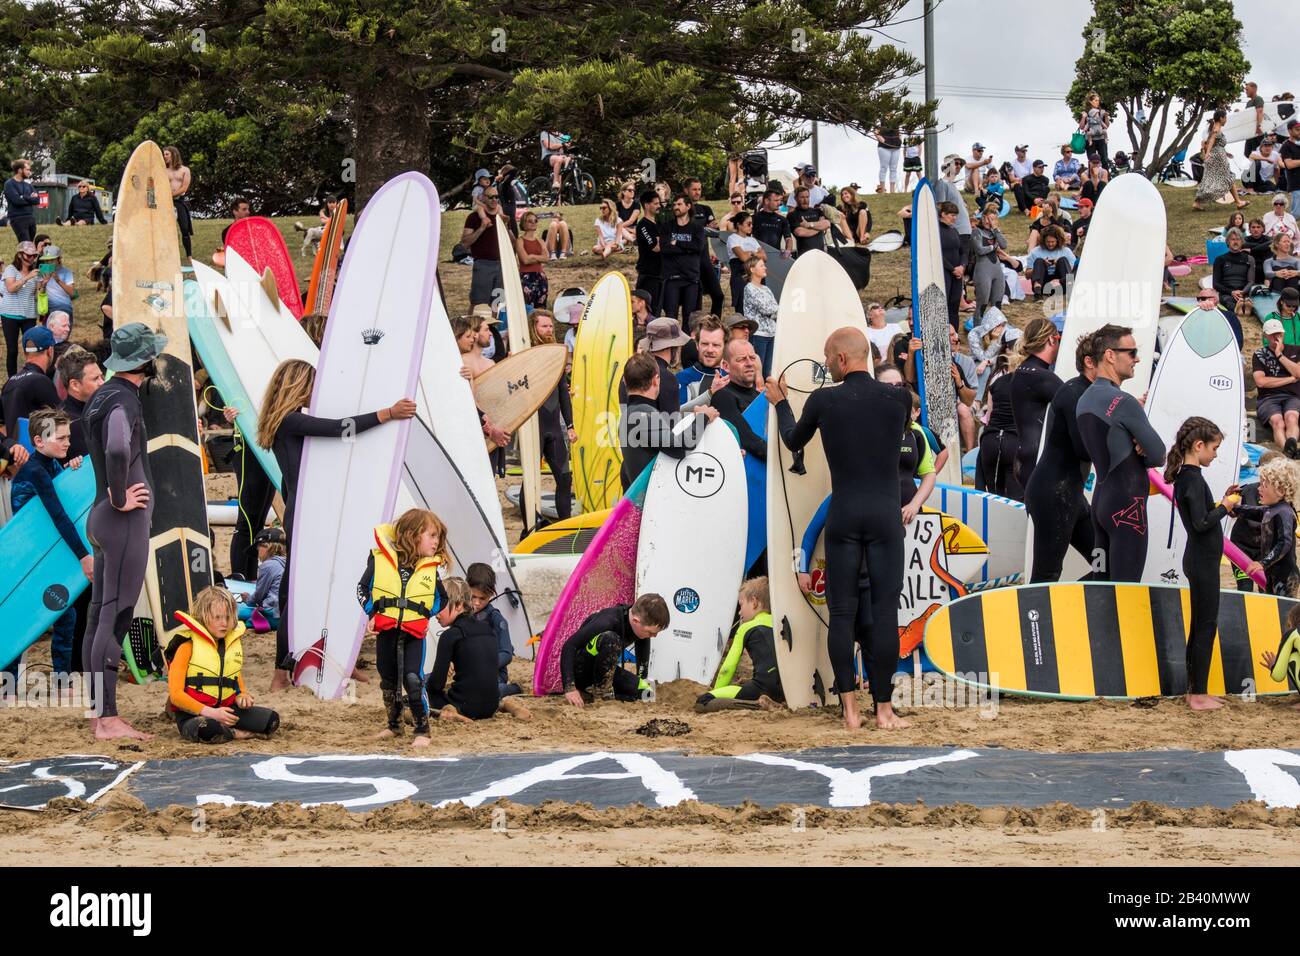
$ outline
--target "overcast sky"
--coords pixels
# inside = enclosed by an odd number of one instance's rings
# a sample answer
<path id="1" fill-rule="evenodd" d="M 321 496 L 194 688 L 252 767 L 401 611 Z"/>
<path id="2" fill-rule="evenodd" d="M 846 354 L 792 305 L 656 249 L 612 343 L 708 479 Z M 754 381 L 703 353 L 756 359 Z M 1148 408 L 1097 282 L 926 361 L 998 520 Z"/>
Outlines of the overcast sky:
<path id="1" fill-rule="evenodd" d="M 968 157 L 971 144 L 978 140 L 991 150 L 996 165 L 1013 157 L 1013 146 L 1021 142 L 1030 144 L 1030 158 L 1043 158 L 1050 167 L 1075 125 L 1063 99 L 1073 80 L 1074 65 L 1084 46 L 1083 30 L 1091 15 L 1091 3 L 1052 4 L 1046 0 L 942 0 L 935 13 L 935 51 L 940 157 L 952 151 Z M 1236 15 L 1242 26 L 1243 49 L 1251 67 L 1247 76 L 1257 81 L 1266 100 L 1285 90 L 1300 93 L 1295 30 L 1281 28 L 1278 10 L 1295 7 L 1289 2 L 1282 7 L 1267 0 L 1236 0 Z M 879 172 L 875 142 L 843 129 L 822 127 L 820 134 L 820 173 L 824 182 L 838 184 L 853 181 L 874 188 Z M 924 61 L 923 23 L 920 19 L 884 30 L 919 61 Z M 775 169 L 791 169 L 796 162 L 812 160 L 810 143 L 769 153 L 769 165 Z M 1112 132 L 1111 152 L 1131 149 L 1125 128 Z M 899 15 L 899 21 L 923 15 L 923 0 L 911 0 Z M 994 97 L 955 95 L 971 88 L 998 91 Z M 924 77 L 920 73 L 908 87 L 920 97 L 924 91 Z M 891 42 L 878 34 L 879 42 Z"/>

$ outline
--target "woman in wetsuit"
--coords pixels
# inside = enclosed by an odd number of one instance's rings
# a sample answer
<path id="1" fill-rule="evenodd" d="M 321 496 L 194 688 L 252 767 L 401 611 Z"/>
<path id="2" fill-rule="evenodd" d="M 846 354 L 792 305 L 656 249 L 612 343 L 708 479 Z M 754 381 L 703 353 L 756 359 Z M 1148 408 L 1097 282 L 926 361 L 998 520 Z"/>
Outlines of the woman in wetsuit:
<path id="1" fill-rule="evenodd" d="M 986 390 L 990 407 L 989 417 L 979 439 L 979 463 L 986 490 L 994 494 L 1016 500 L 1023 500 L 1023 490 L 1014 473 L 1015 462 L 1020 449 L 1020 442 L 1013 414 L 1012 391 L 1014 374 L 1008 370 L 1007 355 L 997 356 L 991 380 Z"/>
<path id="2" fill-rule="evenodd" d="M 1062 316 L 1051 319 L 1037 318 L 1028 324 L 1018 346 L 1020 361 L 1014 368 L 1010 386 L 1011 411 L 1018 440 L 1013 476 L 1023 493 L 1037 463 L 1046 411 L 1052 399 L 1063 383 L 1053 370 L 1059 351 L 1064 320 Z"/>
<path id="3" fill-rule="evenodd" d="M 391 407 L 345 419 L 326 419 L 313 416 L 301 410 L 310 406 L 315 377 L 314 367 L 303 360 L 291 359 L 281 363 L 274 372 L 265 392 L 257 435 L 258 445 L 273 451 L 282 472 L 282 494 L 285 504 L 283 525 L 289 548 L 293 547 L 293 529 L 297 484 L 305 438 L 310 437 L 342 438 L 355 435 L 389 421 L 412 418 L 416 410 L 416 404 L 408 399 L 401 399 Z M 288 606 L 290 574 L 286 572 L 281 579 L 279 598 L 281 625 L 277 630 L 276 670 L 271 689 L 278 690 L 289 686 L 293 663 L 289 654 L 289 623 Z M 313 516 L 323 520 L 328 516 Z"/>

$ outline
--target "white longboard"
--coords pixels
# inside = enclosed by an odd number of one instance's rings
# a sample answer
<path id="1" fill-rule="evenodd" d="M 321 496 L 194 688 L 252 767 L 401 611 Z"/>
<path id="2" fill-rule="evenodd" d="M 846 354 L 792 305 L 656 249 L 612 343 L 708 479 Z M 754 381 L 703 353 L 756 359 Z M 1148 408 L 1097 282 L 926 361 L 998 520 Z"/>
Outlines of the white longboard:
<path id="1" fill-rule="evenodd" d="M 737 604 L 737 593 L 744 576 L 745 538 L 738 532 L 746 526 L 748 502 L 743 457 L 733 428 L 719 419 L 707 427 L 699 445 L 679 460 L 664 454 L 657 456 L 646 493 L 637 554 L 636 594 L 659 593 L 669 605 L 670 623 L 653 641 L 649 672 L 652 683 L 684 678 L 709 685 L 720 665 Z"/>
<path id="2" fill-rule="evenodd" d="M 781 441 L 774 407 L 768 412 L 767 515 L 769 582 L 779 671 L 787 703 L 793 709 L 838 703 L 827 645 L 827 618 L 798 587 L 796 551 L 813 516 L 831 491 L 830 476 L 819 433 L 804 447 L 804 474 L 791 473 L 792 454 Z M 779 306 L 777 332 L 773 346 L 772 375 L 786 377 L 790 406 L 797 419 L 809 394 L 821 387 L 834 387 L 824 363 L 824 341 L 837 329 L 848 326 L 867 331 L 861 302 L 849 276 L 831 256 L 815 250 L 801 254 L 790 271 Z"/>
<path id="3" fill-rule="evenodd" d="M 1202 473 L 1216 502 L 1237 479 L 1244 438 L 1244 397 L 1243 366 L 1235 337 L 1225 317 L 1219 311 L 1208 312 L 1197 310 L 1184 318 L 1172 335 L 1155 371 L 1145 407 L 1149 422 L 1170 449 L 1181 426 L 1188 417 L 1201 416 L 1215 423 L 1224 435 L 1216 460 Z M 1147 553 L 1142 582 L 1185 585 L 1182 562 L 1188 536 L 1171 500 L 1158 493 L 1147 498 Z"/>
<path id="4" fill-rule="evenodd" d="M 503 218 L 498 218 L 496 226 L 499 252 L 501 259 L 510 353 L 515 356 L 531 346 L 526 308 L 518 264 L 510 233 Z M 516 432 L 522 477 L 521 485 L 524 498 L 523 522 L 525 535 L 536 529 L 541 490 L 540 439 L 538 420 L 534 413 Z"/>
<path id="5" fill-rule="evenodd" d="M 436 189 L 424 175 L 411 172 L 389 181 L 373 196 L 359 218 L 342 265 L 320 356 L 310 411 L 316 417 L 345 420 L 384 408 L 415 392 L 436 278 L 440 209 Z M 410 425 L 402 420 L 338 438 L 307 438 L 304 446 L 290 555 L 289 645 L 295 662 L 294 683 L 308 685 L 323 700 L 341 697 L 348 685 L 367 621 L 356 599 L 356 583 L 373 543 L 373 527 L 392 519 Z"/>
<path id="6" fill-rule="evenodd" d="M 1132 328 L 1138 351 L 1137 373 L 1120 387 L 1139 399 L 1147 390 L 1150 379 L 1160 312 L 1166 242 L 1166 214 L 1164 202 L 1155 186 L 1142 175 L 1126 175 L 1115 178 L 1101 194 L 1091 220 L 1069 298 L 1060 348 L 1054 370 L 1063 382 L 1076 376 L 1075 357 L 1078 338 L 1111 323 Z M 1091 561 L 1069 547 L 1062 570 L 1061 581 L 1078 580 L 1091 570 Z M 1031 573 L 1034 529 L 1031 517 L 1025 537 L 1025 575 Z M 1048 430 L 1045 422 L 1039 452 Z"/>

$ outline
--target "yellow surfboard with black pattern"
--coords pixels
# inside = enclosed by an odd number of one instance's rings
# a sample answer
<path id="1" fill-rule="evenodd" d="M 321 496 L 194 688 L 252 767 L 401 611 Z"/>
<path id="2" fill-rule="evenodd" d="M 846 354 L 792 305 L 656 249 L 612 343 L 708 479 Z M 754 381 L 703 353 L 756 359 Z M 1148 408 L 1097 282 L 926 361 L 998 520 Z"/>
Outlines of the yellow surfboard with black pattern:
<path id="1" fill-rule="evenodd" d="M 1063 699 L 1138 698 L 1187 694 L 1186 634 L 1191 611 L 1189 589 L 1146 584 L 1056 583 L 996 589 L 965 597 L 939 609 L 928 621 L 924 638 L 925 653 L 939 670 L 961 681 L 1005 693 Z M 1269 595 L 1221 591 L 1218 629 L 1208 683 L 1209 694 L 1285 694 L 1292 691 L 1285 682 L 1275 681 L 1260 659 L 1263 651 L 1276 652 L 1281 644 L 1288 612 L 1300 602 Z"/>
<path id="2" fill-rule="evenodd" d="M 591 294 L 576 335 L 571 376 L 573 421 L 576 438 L 571 450 L 574 495 L 587 513 L 611 509 L 621 497 L 622 453 L 618 429 L 620 414 L 619 390 L 624 364 L 632 353 L 633 342 L 630 287 L 622 272 L 607 273 L 598 281 Z"/>

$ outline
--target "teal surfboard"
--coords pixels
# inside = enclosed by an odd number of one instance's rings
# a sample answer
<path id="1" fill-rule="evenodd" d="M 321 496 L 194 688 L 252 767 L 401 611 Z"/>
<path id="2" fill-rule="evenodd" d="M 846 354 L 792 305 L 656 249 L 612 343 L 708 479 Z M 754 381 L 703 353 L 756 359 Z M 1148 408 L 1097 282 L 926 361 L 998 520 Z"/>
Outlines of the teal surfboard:
<path id="1" fill-rule="evenodd" d="M 245 453 L 252 453 L 277 490 L 281 488 L 282 474 L 273 453 L 257 444 L 258 413 L 243 385 L 213 323 L 226 319 L 213 317 L 207 308 L 202 289 L 194 279 L 186 278 L 184 288 L 188 331 L 195 350 L 224 401 L 239 410 L 237 424 L 244 437 Z"/>
<path id="2" fill-rule="evenodd" d="M 49 629 L 56 619 L 73 604 L 89 584 L 75 555 L 65 542 L 39 499 L 32 499 L 0 531 L 0 666 L 8 665 Z M 93 468 L 87 459 L 78 470 L 66 469 L 54 479 L 54 487 L 63 506 L 85 544 L 89 548 L 85 530 L 88 513 L 94 502 L 96 486 Z"/>
<path id="3" fill-rule="evenodd" d="M 746 454 L 744 458 L 748 496 L 748 523 L 745 565 L 747 571 L 767 548 L 766 505 L 766 463 Z M 746 408 L 742 416 L 751 429 L 761 438 L 766 439 L 768 402 L 764 394 L 760 393 Z"/>

